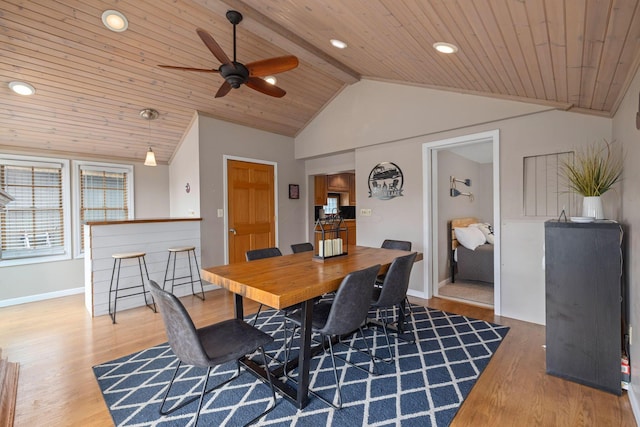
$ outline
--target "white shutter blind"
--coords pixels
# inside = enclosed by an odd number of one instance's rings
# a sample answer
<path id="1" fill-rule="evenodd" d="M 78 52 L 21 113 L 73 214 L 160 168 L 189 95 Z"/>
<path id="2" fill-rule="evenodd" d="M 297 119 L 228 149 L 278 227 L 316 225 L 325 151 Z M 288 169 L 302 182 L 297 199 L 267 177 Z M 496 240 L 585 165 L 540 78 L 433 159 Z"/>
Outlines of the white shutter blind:
<path id="1" fill-rule="evenodd" d="M 16 199 L 7 205 L 4 211 L 0 212 L 2 245 L 1 259 L 10 259 L 61 254 L 65 253 L 65 240 L 62 179 L 62 164 L 35 163 L 28 165 L 19 165 L 12 162 L 0 163 L 0 186 Z"/>
<path id="2" fill-rule="evenodd" d="M 128 183 L 129 175 L 127 171 L 110 168 L 86 166 L 80 166 L 81 179 L 80 198 L 80 219 L 82 224 L 89 222 L 124 220 L 129 218 Z M 81 248 L 84 249 L 84 234 L 81 233 Z"/>

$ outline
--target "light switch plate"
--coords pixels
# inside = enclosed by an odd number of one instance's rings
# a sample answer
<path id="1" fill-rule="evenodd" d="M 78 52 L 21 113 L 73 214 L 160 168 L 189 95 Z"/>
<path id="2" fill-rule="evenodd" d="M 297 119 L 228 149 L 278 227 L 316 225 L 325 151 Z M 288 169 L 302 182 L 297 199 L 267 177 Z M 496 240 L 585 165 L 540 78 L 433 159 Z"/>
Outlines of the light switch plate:
<path id="1" fill-rule="evenodd" d="M 218 218 L 222 218 L 224 216 L 224 212 L 223 209 L 217 209 L 217 216 Z"/>
<path id="2" fill-rule="evenodd" d="M 360 215 L 363 216 L 371 216 L 372 212 L 372 210 L 370 209 L 361 209 L 360 211 Z"/>

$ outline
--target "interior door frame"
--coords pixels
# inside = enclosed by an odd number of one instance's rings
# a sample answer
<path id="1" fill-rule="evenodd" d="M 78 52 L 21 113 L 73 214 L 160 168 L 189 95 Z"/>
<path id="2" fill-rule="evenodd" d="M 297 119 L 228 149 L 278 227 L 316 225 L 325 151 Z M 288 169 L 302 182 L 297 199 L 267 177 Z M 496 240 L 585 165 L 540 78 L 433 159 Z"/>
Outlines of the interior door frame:
<path id="1" fill-rule="evenodd" d="M 228 206 L 228 180 L 227 176 L 228 170 L 228 161 L 239 161 L 258 164 L 264 164 L 273 166 L 274 176 L 274 201 L 275 223 L 275 246 L 279 245 L 279 219 L 278 202 L 278 185 L 277 176 L 278 178 L 277 162 L 268 161 L 260 159 L 255 159 L 229 155 L 223 155 L 223 198 L 224 202 L 223 206 L 224 228 L 224 263 L 229 264 L 229 229 Z"/>
<path id="2" fill-rule="evenodd" d="M 439 189 L 439 185 L 437 177 L 437 166 L 433 166 L 438 150 L 477 143 L 491 142 L 493 157 L 493 223 L 495 239 L 494 254 L 494 314 L 501 315 L 501 305 L 500 236 L 501 215 L 500 210 L 500 182 L 499 129 L 483 132 L 435 141 L 423 144 L 422 154 L 423 174 L 423 205 L 425 215 L 423 224 L 425 248 L 428 252 L 425 257 L 424 276 L 427 280 L 427 297 L 431 298 L 434 294 L 434 290 L 438 285 L 438 269 L 433 267 L 438 265 L 438 232 L 438 211 L 437 196 Z"/>

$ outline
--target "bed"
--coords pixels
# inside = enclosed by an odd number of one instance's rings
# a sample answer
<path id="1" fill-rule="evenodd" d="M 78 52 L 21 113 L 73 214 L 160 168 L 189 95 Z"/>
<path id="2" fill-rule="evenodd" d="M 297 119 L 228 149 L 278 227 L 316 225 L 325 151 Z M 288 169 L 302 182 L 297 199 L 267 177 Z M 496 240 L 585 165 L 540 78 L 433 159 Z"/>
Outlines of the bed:
<path id="1" fill-rule="evenodd" d="M 463 218 L 455 218 L 448 222 L 448 233 L 450 244 L 450 270 L 451 282 L 454 283 L 456 279 L 459 280 L 479 281 L 489 283 L 493 283 L 494 279 L 494 264 L 493 259 L 494 245 L 486 242 L 478 245 L 473 250 L 466 247 L 457 239 L 455 228 L 462 229 L 459 234 L 463 235 L 462 230 L 467 231 L 472 231 L 470 225 L 479 223 L 478 219 L 474 217 L 465 217 Z M 487 235 L 485 231 L 484 235 L 486 240 Z M 481 239 L 474 242 L 479 243 Z"/>

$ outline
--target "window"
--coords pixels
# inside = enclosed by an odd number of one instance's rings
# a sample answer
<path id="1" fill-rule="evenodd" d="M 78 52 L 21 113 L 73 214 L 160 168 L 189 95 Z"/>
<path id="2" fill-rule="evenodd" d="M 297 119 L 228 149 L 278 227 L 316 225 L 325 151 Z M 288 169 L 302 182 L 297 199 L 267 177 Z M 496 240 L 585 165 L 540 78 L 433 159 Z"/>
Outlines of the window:
<path id="1" fill-rule="evenodd" d="M 574 152 L 569 152 L 558 153 L 530 156 L 523 159 L 523 210 L 525 216 L 552 217 L 558 217 L 564 209 L 566 216 L 574 215 L 576 203 L 575 198 L 575 193 L 571 190 L 566 181 L 561 178 L 562 165 L 567 162 L 573 163 Z"/>
<path id="2" fill-rule="evenodd" d="M 340 211 L 338 210 L 339 206 L 339 195 L 333 194 L 329 194 L 327 198 L 327 204 L 323 206 L 324 211 L 326 215 L 332 214 L 336 214 Z"/>
<path id="3" fill-rule="evenodd" d="M 0 187 L 15 198 L 0 213 L 0 228 L 1 238 L 0 265 L 11 265 L 62 259 L 68 259 L 70 255 L 70 241 L 69 237 L 70 223 L 69 209 L 68 160 L 33 158 L 18 156 L 1 156 L 0 161 Z"/>
<path id="4" fill-rule="evenodd" d="M 77 182 L 76 186 L 77 200 L 76 255 L 84 253 L 84 234 L 83 225 L 90 222 L 124 220 L 133 218 L 132 198 L 133 186 L 133 166 L 80 162 L 76 162 Z"/>

